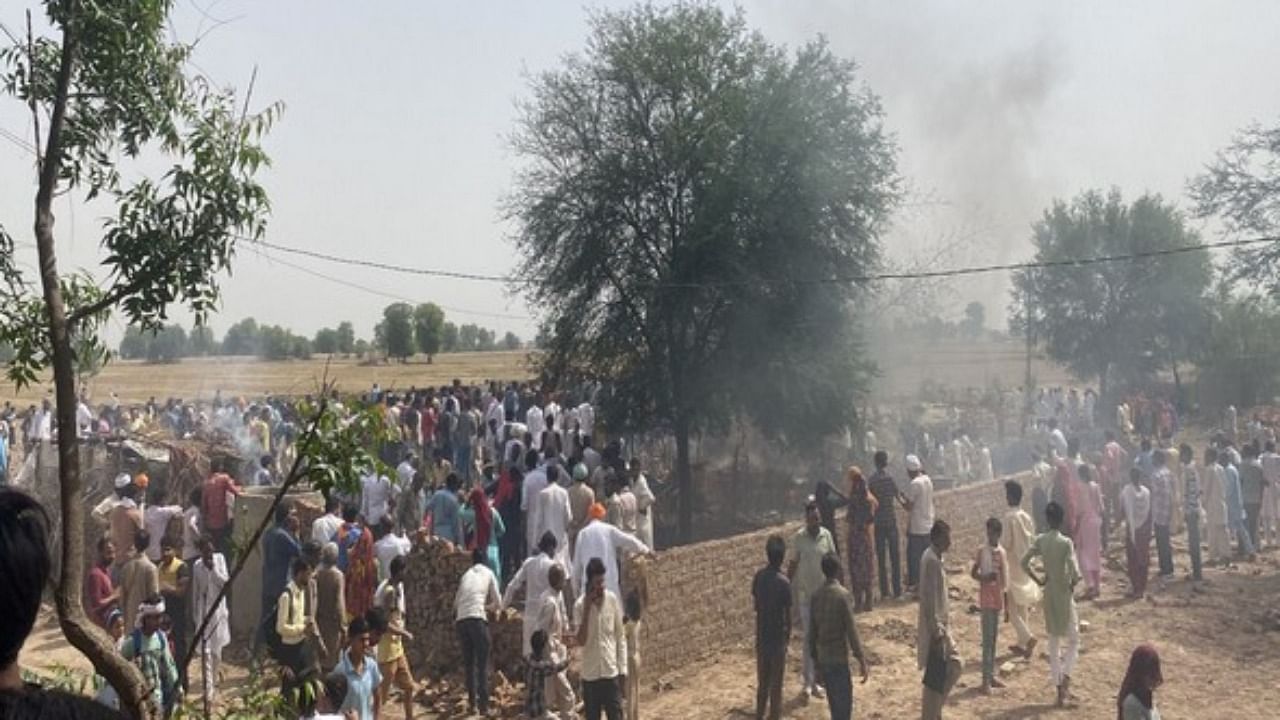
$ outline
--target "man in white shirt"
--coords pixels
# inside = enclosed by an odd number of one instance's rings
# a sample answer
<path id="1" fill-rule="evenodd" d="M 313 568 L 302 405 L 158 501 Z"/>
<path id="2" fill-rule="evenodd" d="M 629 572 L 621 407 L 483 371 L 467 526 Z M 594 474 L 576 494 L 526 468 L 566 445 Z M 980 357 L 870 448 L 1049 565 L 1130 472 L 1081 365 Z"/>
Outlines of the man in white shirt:
<path id="1" fill-rule="evenodd" d="M 907 473 L 910 483 L 905 494 L 908 513 L 907 546 L 907 556 L 908 574 L 907 591 L 912 594 L 917 588 L 919 577 L 920 559 L 930 542 L 930 533 L 934 520 L 933 487 L 931 479 L 924 473 L 922 463 L 916 455 L 908 455 L 905 459 Z"/>
<path id="2" fill-rule="evenodd" d="M 653 515 L 656 498 L 650 487 L 647 478 L 642 471 L 641 460 L 637 457 L 633 457 L 630 462 L 630 470 L 634 479 L 632 484 L 636 500 L 637 518 L 637 537 L 651 549 L 655 547 L 653 539 Z"/>
<path id="3" fill-rule="evenodd" d="M 538 465 L 536 455 L 531 453 L 526 455 L 526 466 L 527 470 L 521 488 L 521 510 L 524 515 L 526 535 L 526 545 L 531 555 L 540 535 L 534 533 L 535 520 L 538 513 L 536 506 L 540 492 L 549 484 L 548 475 L 549 465 Z"/>
<path id="4" fill-rule="evenodd" d="M 511 607 L 517 593 L 523 587 L 525 600 L 522 613 L 523 623 L 523 655 L 528 656 L 531 651 L 530 639 L 537 628 L 537 624 L 545 594 L 549 586 L 549 570 L 558 564 L 555 558 L 557 547 L 557 539 L 549 532 L 542 535 L 538 544 L 538 553 L 525 561 L 509 583 L 503 597 L 503 606 Z"/>
<path id="5" fill-rule="evenodd" d="M 1048 422 L 1049 434 L 1049 443 L 1052 450 L 1058 458 L 1064 458 L 1067 456 L 1068 444 L 1064 434 L 1058 426 L 1057 418 L 1050 418 Z"/>
<path id="6" fill-rule="evenodd" d="M 161 542 L 164 538 L 170 521 L 175 517 L 182 516 L 183 508 L 177 505 L 162 506 L 163 494 L 154 487 L 149 493 L 148 503 L 143 512 L 143 523 L 150 536 L 150 542 L 147 548 L 146 553 L 153 563 L 159 563 L 161 559 Z"/>
<path id="7" fill-rule="evenodd" d="M 469 714 L 488 715 L 488 687 L 487 668 L 490 645 L 490 637 L 486 611 L 498 612 L 502 606 L 497 580 L 487 565 L 487 549 L 477 547 L 472 553 L 472 567 L 463 574 L 455 599 L 455 618 L 462 651 L 464 677 L 468 695 Z"/>
<path id="8" fill-rule="evenodd" d="M 554 563 L 548 571 L 547 586 L 541 598 L 539 613 L 533 626 L 533 632 L 542 631 L 547 635 L 550 658 L 557 663 L 569 658 L 568 645 L 569 622 L 565 606 L 564 591 L 567 578 L 565 568 Z M 562 718 L 574 717 L 574 710 L 577 704 L 576 695 L 565 671 L 546 678 L 545 692 L 547 709 Z"/>
<path id="9" fill-rule="evenodd" d="M 413 547 L 409 538 L 393 532 L 393 522 L 389 516 L 384 518 L 377 531 L 382 535 L 374 544 L 374 553 L 377 560 L 380 580 L 384 580 L 390 577 L 390 566 L 393 559 L 399 556 L 407 556 Z"/>
<path id="10" fill-rule="evenodd" d="M 31 422 L 31 438 L 36 441 L 52 441 L 53 412 L 51 403 L 47 398 L 42 401 L 41 408 L 34 413 Z"/>
<path id="11" fill-rule="evenodd" d="M 1277 454 L 1275 441 L 1267 440 L 1265 444 L 1265 450 L 1260 457 L 1260 462 L 1266 482 L 1263 493 L 1263 503 L 1260 516 L 1261 523 L 1259 532 L 1260 538 L 1265 545 L 1273 547 L 1280 543 L 1280 454 Z"/>
<path id="12" fill-rule="evenodd" d="M 411 486 L 416 473 L 416 459 L 413 453 L 409 453 L 396 468 L 397 480 L 397 487 L 402 490 Z"/>
<path id="13" fill-rule="evenodd" d="M 533 504 L 534 512 L 529 519 L 531 526 L 531 537 L 541 539 L 544 533 L 549 533 L 555 538 L 557 545 L 556 560 L 568 568 L 572 562 L 569 554 L 568 529 L 572 518 L 572 514 L 568 491 L 558 483 L 559 467 L 549 465 L 546 470 L 547 485 L 538 494 L 536 500 Z"/>
<path id="14" fill-rule="evenodd" d="M 594 558 L 602 560 L 607 571 L 604 577 L 605 586 L 616 596 L 620 596 L 618 551 L 645 554 L 652 552 L 648 547 L 633 536 L 604 521 L 606 511 L 603 505 L 596 503 L 591 506 L 588 524 L 578 533 L 573 560 L 573 576 L 575 592 L 582 593 L 587 585 L 587 567 Z"/>
<path id="15" fill-rule="evenodd" d="M 335 495 L 331 495 L 326 501 L 325 514 L 317 518 L 313 523 L 311 535 L 313 540 L 324 545 L 334 540 L 343 521 L 339 514 L 341 503 L 340 499 Z"/>
<path id="16" fill-rule="evenodd" d="M 362 502 L 361 511 L 367 526 L 374 527 L 379 524 L 389 511 L 389 503 L 392 493 L 391 482 L 384 476 L 380 476 L 374 470 L 362 477 Z"/>
<path id="17" fill-rule="evenodd" d="M 627 649 L 622 608 L 616 593 L 606 588 L 607 563 L 594 556 L 585 568 L 585 592 L 575 603 L 574 618 L 577 629 L 577 640 L 582 649 L 580 674 L 582 681 L 585 716 L 590 720 L 599 720 L 602 712 L 611 720 L 622 720 L 622 678 L 627 672 Z"/>
<path id="18" fill-rule="evenodd" d="M 527 410 L 525 421 L 528 431 L 531 436 L 531 449 L 536 450 L 541 450 L 541 441 L 545 425 L 543 412 L 539 406 L 535 404 Z"/>
<path id="19" fill-rule="evenodd" d="M 77 406 L 76 415 L 77 433 L 79 437 L 86 437 L 92 434 L 94 429 L 95 421 L 94 415 L 87 402 L 86 398 L 82 396 Z"/>

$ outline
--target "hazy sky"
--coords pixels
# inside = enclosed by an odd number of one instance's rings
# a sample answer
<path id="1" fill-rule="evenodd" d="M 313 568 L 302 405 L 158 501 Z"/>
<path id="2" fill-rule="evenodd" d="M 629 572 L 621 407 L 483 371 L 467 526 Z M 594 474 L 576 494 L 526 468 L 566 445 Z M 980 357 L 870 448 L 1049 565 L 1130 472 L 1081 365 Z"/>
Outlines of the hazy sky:
<path id="1" fill-rule="evenodd" d="M 862 78 L 882 99 L 888 124 L 901 146 L 901 169 L 914 191 L 886 242 L 891 258 L 907 259 L 960 238 L 944 264 L 1008 261 L 1029 256 L 1029 226 L 1050 201 L 1088 187 L 1119 186 L 1130 196 L 1150 189 L 1185 204 L 1184 184 L 1244 123 L 1280 121 L 1280 97 L 1273 72 L 1280 66 L 1280 2 L 1209 3 L 1201 0 L 1108 2 L 936 2 L 763 0 L 743 3 L 749 23 L 774 41 L 794 46 L 822 32 L 839 53 L 860 63 Z M 395 263 L 479 273 L 506 273 L 515 262 L 497 204 L 511 183 L 514 159 L 505 143 L 528 72 L 547 68 L 584 45 L 586 10 L 578 2 L 460 2 L 304 0 L 199 0 L 212 18 L 231 19 L 202 40 L 194 62 L 216 82 L 244 87 L 255 64 L 259 67 L 254 106 L 281 99 L 288 108 L 266 143 L 275 165 L 263 178 L 275 205 L 267 238 L 276 243 Z M 237 258 L 215 330 L 248 315 L 307 333 L 348 319 L 366 337 L 389 299 L 285 266 L 246 247 Z M 309 270 L 410 300 L 438 302 L 452 319 L 532 335 L 527 305 L 493 284 L 417 278 L 285 257 Z M 30 241 L 32 186 L 29 155 L 0 137 L 0 219 L 20 241 Z M 64 264 L 93 267 L 97 258 L 96 221 L 105 209 L 59 201 L 57 231 Z M 956 288 L 956 300 L 981 299 L 997 317 L 1005 304 L 1006 278 L 994 275 Z M 179 0 L 173 29 L 186 41 L 211 24 L 191 0 Z M 29 115 L 8 98 L 0 103 L 0 127 L 30 136 Z M 19 30 L 28 0 L 15 0 L 0 7 L 0 22 Z"/>

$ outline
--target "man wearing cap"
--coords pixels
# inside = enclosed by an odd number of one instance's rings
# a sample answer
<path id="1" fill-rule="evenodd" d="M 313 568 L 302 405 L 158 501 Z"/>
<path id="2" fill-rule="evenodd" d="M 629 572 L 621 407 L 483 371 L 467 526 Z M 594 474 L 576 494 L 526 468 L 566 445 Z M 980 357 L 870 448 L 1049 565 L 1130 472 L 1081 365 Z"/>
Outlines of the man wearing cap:
<path id="1" fill-rule="evenodd" d="M 910 483 L 906 492 L 906 507 L 908 511 L 907 550 L 907 565 L 908 569 L 907 592 L 914 595 L 918 586 L 921 556 L 930 544 L 930 534 L 934 521 L 933 484 L 928 475 L 924 473 L 922 463 L 916 455 L 906 455 L 905 462 Z"/>
<path id="2" fill-rule="evenodd" d="M 836 553 L 835 544 L 830 532 L 822 525 L 817 501 L 811 497 L 805 507 L 805 527 L 794 534 L 788 550 L 789 558 L 787 572 L 795 597 L 793 605 L 799 609 L 804 645 L 806 649 L 811 646 L 811 596 L 822 587 L 825 579 L 822 568 L 822 557 Z M 807 651 L 803 653 L 803 691 L 806 697 L 825 698 L 824 690 L 817 681 L 813 654 Z"/>
<path id="3" fill-rule="evenodd" d="M 594 502 L 589 509 L 589 521 L 578 534 L 573 560 L 573 577 L 579 597 L 584 592 L 587 579 L 586 568 L 592 558 L 600 558 L 605 564 L 605 586 L 618 597 L 622 596 L 620 590 L 618 556 L 619 551 L 650 555 L 650 549 L 633 536 L 604 521 L 607 511 L 603 505 Z"/>
<path id="4" fill-rule="evenodd" d="M 143 528 L 143 515 L 136 502 L 138 490 L 129 474 L 123 473 L 115 477 L 114 486 L 118 500 L 116 505 L 110 512 L 109 517 L 110 537 L 117 550 L 114 567 L 117 571 L 134 553 L 134 539 L 137 532 Z"/>
<path id="5" fill-rule="evenodd" d="M 578 535 L 590 520 L 589 510 L 596 501 L 595 492 L 587 482 L 589 473 L 585 465 L 578 463 L 573 466 L 572 474 L 573 484 L 568 490 L 570 502 L 571 516 L 568 532 L 570 554 L 576 556 L 576 544 Z M 575 572 L 575 579 L 579 577 Z"/>

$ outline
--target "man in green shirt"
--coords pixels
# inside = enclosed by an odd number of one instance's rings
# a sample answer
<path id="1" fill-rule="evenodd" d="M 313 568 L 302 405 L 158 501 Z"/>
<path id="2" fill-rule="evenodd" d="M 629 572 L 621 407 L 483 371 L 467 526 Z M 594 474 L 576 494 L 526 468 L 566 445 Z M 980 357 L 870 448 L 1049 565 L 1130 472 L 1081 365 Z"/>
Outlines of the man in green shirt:
<path id="1" fill-rule="evenodd" d="M 822 572 L 822 557 L 836 552 L 833 539 L 829 531 L 822 526 L 817 502 L 811 498 L 806 507 L 805 527 L 794 535 L 789 550 L 790 558 L 787 574 L 795 594 L 794 606 L 798 608 L 806 647 L 810 642 L 811 607 L 810 603 L 812 596 L 824 583 L 824 576 Z M 816 679 L 815 668 L 811 654 L 806 652 L 803 659 L 804 694 L 808 697 L 822 698 L 826 695 Z"/>
<path id="2" fill-rule="evenodd" d="M 850 652 L 859 662 L 862 683 L 866 683 L 869 677 L 869 670 L 858 635 L 851 607 L 851 594 L 839 584 L 840 564 L 836 554 L 828 554 L 821 559 L 821 568 L 826 582 L 812 595 L 810 614 L 810 631 L 806 655 L 812 657 L 826 688 L 828 704 L 832 720 L 850 720 L 853 709 L 853 693 L 850 679 L 849 658 Z"/>
<path id="3" fill-rule="evenodd" d="M 1028 577 L 1044 588 L 1042 605 L 1044 610 L 1052 681 L 1057 689 L 1057 706 L 1062 707 L 1069 696 L 1070 676 L 1078 658 L 1079 646 L 1078 617 L 1073 592 L 1081 577 L 1072 541 L 1060 531 L 1064 518 L 1064 510 L 1057 502 L 1050 502 L 1046 507 L 1046 518 L 1050 529 L 1037 537 L 1022 559 L 1021 564 Z M 1032 568 L 1031 562 L 1034 557 L 1042 558 L 1044 577 L 1039 576 Z M 1060 654 L 1059 647 L 1064 637 L 1068 643 L 1065 656 Z"/>

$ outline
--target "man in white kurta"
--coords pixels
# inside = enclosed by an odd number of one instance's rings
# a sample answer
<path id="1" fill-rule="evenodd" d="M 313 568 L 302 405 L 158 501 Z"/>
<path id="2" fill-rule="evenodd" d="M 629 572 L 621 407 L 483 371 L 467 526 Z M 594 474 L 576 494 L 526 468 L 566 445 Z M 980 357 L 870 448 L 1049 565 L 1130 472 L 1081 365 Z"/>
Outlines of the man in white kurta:
<path id="1" fill-rule="evenodd" d="M 1026 657 L 1031 657 L 1036 641 L 1027 624 L 1030 609 L 1040 601 L 1041 592 L 1039 586 L 1025 574 L 1020 563 L 1036 536 L 1034 521 L 1020 506 L 1023 493 L 1021 485 L 1015 481 L 1009 481 L 1005 484 L 1008 507 L 1003 519 L 1001 545 L 1007 557 L 1016 558 L 1020 561 L 1007 563 L 1006 576 L 1009 619 L 1018 636 L 1018 647 Z"/>
<path id="2" fill-rule="evenodd" d="M 198 628 L 230 577 L 223 554 L 215 553 L 212 541 L 204 537 L 199 543 L 201 557 L 192 563 L 191 594 L 191 609 L 194 630 Z M 211 700 L 216 696 L 221 653 L 230 640 L 229 617 L 225 596 L 218 603 L 204 634 L 196 640 L 195 656 L 201 658 L 203 688 Z"/>
<path id="3" fill-rule="evenodd" d="M 571 561 L 569 553 L 568 530 L 572 517 L 568 491 L 557 482 L 550 482 L 538 493 L 536 501 L 532 503 L 533 512 L 527 517 L 531 536 L 540 542 L 544 533 L 551 532 L 557 543 L 555 559 L 568 569 Z M 553 473 L 558 475 L 558 469 L 552 467 L 548 474 L 549 479 Z"/>
<path id="4" fill-rule="evenodd" d="M 555 558 L 557 547 L 555 538 L 543 537 L 539 544 L 539 552 L 525 561 L 507 586 L 503 596 L 503 607 L 511 607 L 516 594 L 523 587 L 525 599 L 522 617 L 523 623 L 523 654 L 527 657 L 531 652 L 531 637 L 537 626 L 542 608 L 549 585 L 549 571 L 558 564 Z"/>
<path id="5" fill-rule="evenodd" d="M 637 461 L 633 460 L 635 478 L 633 485 L 637 511 L 637 537 L 649 547 L 654 549 L 653 534 L 653 515 L 656 498 L 644 473 L 640 471 Z"/>
<path id="6" fill-rule="evenodd" d="M 589 523 L 578 533 L 573 561 L 573 578 L 575 591 L 580 597 L 585 589 L 587 564 L 594 557 L 600 558 L 604 563 L 606 570 L 604 581 L 606 589 L 621 598 L 618 557 L 620 551 L 641 554 L 650 554 L 650 548 L 635 537 L 604 521 L 605 508 L 597 503 L 591 507 Z"/>
<path id="7" fill-rule="evenodd" d="M 534 521 L 537 514 L 536 505 L 539 493 L 549 485 L 548 473 L 553 466 L 545 465 L 540 465 L 526 472 L 521 488 L 521 510 L 524 515 L 526 535 L 526 546 L 530 555 L 534 554 L 540 534 L 535 534 L 535 525 Z"/>

